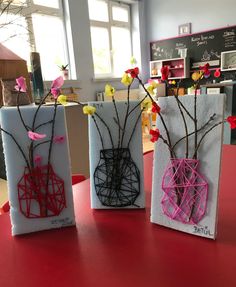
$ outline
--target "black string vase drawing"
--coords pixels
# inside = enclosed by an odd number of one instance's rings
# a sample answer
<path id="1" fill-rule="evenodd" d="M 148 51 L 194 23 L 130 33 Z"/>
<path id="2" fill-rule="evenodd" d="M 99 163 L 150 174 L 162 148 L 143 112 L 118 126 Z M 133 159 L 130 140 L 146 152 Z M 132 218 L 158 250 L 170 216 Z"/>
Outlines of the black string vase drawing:
<path id="1" fill-rule="evenodd" d="M 135 201 L 140 193 L 140 173 L 136 165 L 131 157 L 130 150 L 127 148 L 119 148 L 117 149 L 106 149 L 100 151 L 100 160 L 95 170 L 94 175 L 94 180 L 96 193 L 100 201 L 104 206 L 117 207 L 123 207 L 133 205 L 135 205 Z"/>
<path id="2" fill-rule="evenodd" d="M 132 157 L 133 152 L 130 148 L 130 144 L 137 129 L 138 124 L 140 123 L 141 111 L 139 103 L 130 103 L 129 98 L 127 102 L 120 103 L 116 103 L 113 94 L 112 97 L 112 103 L 93 103 L 92 106 L 84 106 L 84 113 L 91 115 L 91 123 L 95 128 L 95 132 L 99 137 L 101 145 L 101 149 L 96 149 L 96 164 L 90 163 L 94 165 L 93 176 L 94 193 L 91 193 L 96 195 L 101 205 L 105 207 L 117 208 L 130 207 L 141 207 L 136 202 L 141 193 L 140 174 L 140 170 Z M 106 114 L 108 110 L 112 113 L 111 117 Z M 132 121 L 129 119 L 132 114 Z M 115 130 L 113 127 L 115 124 Z"/>

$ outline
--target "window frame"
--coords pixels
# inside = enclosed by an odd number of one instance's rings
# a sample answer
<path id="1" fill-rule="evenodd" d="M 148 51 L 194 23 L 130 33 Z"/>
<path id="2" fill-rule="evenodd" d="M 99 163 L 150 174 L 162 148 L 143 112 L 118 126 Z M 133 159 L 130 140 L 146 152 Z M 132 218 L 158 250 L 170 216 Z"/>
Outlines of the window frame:
<path id="1" fill-rule="evenodd" d="M 33 22 L 32 18 L 33 14 L 38 14 L 44 16 L 50 16 L 59 18 L 62 22 L 63 26 L 63 30 L 64 46 L 66 61 L 69 65 L 70 68 L 70 64 L 69 49 L 68 45 L 66 29 L 64 13 L 64 9 L 63 0 L 58 0 L 59 6 L 58 8 L 49 7 L 41 5 L 36 4 L 35 5 L 33 0 L 26 0 L 21 3 L 21 5 L 25 7 L 23 9 L 19 11 L 19 5 L 17 4 L 11 3 L 12 10 L 8 13 L 10 14 L 19 15 L 19 17 L 24 17 L 26 22 L 27 27 L 27 31 L 30 49 L 31 53 L 37 51 L 37 47 L 36 44 L 34 31 Z M 50 79 L 46 79 L 47 82 Z M 7 6 L 6 4 L 5 7 Z"/>
<path id="2" fill-rule="evenodd" d="M 110 54 L 109 52 L 110 57 L 111 73 L 95 74 L 95 68 L 94 71 L 94 78 L 96 79 L 111 78 L 116 78 L 118 77 L 114 75 L 114 62 L 112 54 L 113 47 L 112 46 L 112 27 L 114 27 L 125 28 L 129 30 L 130 35 L 131 55 L 133 50 L 132 39 L 131 18 L 131 5 L 124 3 L 113 1 L 105 0 L 101 0 L 106 3 L 107 3 L 108 7 L 108 22 L 89 19 L 90 21 L 90 30 L 92 26 L 93 27 L 98 27 L 105 28 L 108 30 L 109 42 Z M 113 6 L 125 8 L 128 12 L 128 22 L 121 21 L 115 20 L 112 19 L 112 7 L 115 7 Z"/>

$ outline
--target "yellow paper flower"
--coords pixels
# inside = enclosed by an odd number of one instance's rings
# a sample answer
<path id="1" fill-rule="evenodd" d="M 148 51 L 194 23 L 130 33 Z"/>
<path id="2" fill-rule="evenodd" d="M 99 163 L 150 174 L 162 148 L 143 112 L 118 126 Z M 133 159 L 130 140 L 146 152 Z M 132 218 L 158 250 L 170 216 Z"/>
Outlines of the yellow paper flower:
<path id="1" fill-rule="evenodd" d="M 59 95 L 61 96 L 58 96 L 57 101 L 58 102 L 63 105 L 65 105 L 63 106 L 67 105 L 67 96 L 63 95 Z"/>
<path id="2" fill-rule="evenodd" d="M 128 86 L 132 83 L 133 79 L 129 74 L 125 73 L 124 72 L 123 78 L 122 76 L 121 83 L 122 83 L 126 86 Z"/>
<path id="3" fill-rule="evenodd" d="M 148 92 L 152 95 L 154 95 L 154 89 L 158 88 L 157 87 L 157 83 L 155 81 L 151 82 L 151 83 L 147 88 Z"/>
<path id="4" fill-rule="evenodd" d="M 111 84 L 106 84 L 105 89 L 105 95 L 108 96 L 113 96 L 115 92 L 115 88 L 110 85 Z"/>
<path id="5" fill-rule="evenodd" d="M 137 63 L 137 62 L 134 56 L 132 56 L 130 60 L 130 64 L 132 65 L 136 65 Z"/>
<path id="6" fill-rule="evenodd" d="M 201 71 L 197 71 L 199 72 L 194 72 L 192 75 L 193 82 L 194 80 L 195 82 L 202 78 L 203 74 Z"/>
<path id="7" fill-rule="evenodd" d="M 146 111 L 152 107 L 152 103 L 150 99 L 148 98 L 146 98 L 141 104 L 141 106 L 142 110 Z"/>
<path id="8" fill-rule="evenodd" d="M 171 82 L 172 85 L 175 85 L 176 83 L 175 79 L 174 81 L 173 79 Z"/>
<path id="9" fill-rule="evenodd" d="M 84 106 L 83 109 L 83 113 L 88 115 L 92 115 L 96 112 L 96 108 L 92 106 Z"/>

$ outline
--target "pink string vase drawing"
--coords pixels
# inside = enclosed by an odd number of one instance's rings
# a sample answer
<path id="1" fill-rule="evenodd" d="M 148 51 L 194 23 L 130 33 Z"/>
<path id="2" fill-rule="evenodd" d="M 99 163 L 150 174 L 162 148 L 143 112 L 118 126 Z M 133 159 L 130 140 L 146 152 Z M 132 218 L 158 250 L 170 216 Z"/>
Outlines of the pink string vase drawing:
<path id="1" fill-rule="evenodd" d="M 161 203 L 164 214 L 170 218 L 176 220 L 185 224 L 197 224 L 203 217 L 205 213 L 206 209 L 207 200 L 208 192 L 208 184 L 202 175 L 198 172 L 199 160 L 195 159 L 185 159 L 172 158 L 165 171 L 162 180 L 162 187 L 164 194 Z"/>

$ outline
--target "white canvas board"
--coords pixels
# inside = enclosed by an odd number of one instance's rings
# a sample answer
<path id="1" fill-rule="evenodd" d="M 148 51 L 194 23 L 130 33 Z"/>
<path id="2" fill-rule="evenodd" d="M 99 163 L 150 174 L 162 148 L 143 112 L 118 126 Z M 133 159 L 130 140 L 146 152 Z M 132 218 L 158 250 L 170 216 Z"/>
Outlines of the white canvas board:
<path id="1" fill-rule="evenodd" d="M 50 161 L 56 175 L 60 177 L 64 182 L 66 206 L 57 217 L 55 216 L 43 218 L 28 218 L 23 215 L 20 210 L 18 196 L 17 185 L 23 175 L 26 164 L 13 139 L 3 132 L 2 133 L 3 144 L 6 166 L 8 185 L 8 192 L 11 209 L 10 210 L 10 214 L 12 226 L 12 234 L 14 235 L 67 226 L 75 225 L 73 202 L 70 163 L 68 148 L 67 130 L 66 129 L 64 107 L 62 106 L 58 106 L 55 121 L 55 135 L 61 135 L 65 137 L 64 141 L 60 143 L 54 143 L 52 148 L 51 161 Z M 3 107 L 0 112 L 1 120 L 1 125 L 4 130 L 8 131 L 12 134 L 23 149 L 26 155 L 30 141 L 21 121 L 16 107 Z M 39 111 L 36 122 L 36 125 L 46 122 L 52 119 L 54 107 L 52 106 L 42 106 Z M 37 107 L 33 105 L 19 107 L 26 124 L 30 127 L 32 124 L 33 117 Z M 47 159 L 49 144 L 44 144 L 39 147 L 35 153 L 42 157 L 42 165 L 47 165 Z M 48 140 L 51 133 L 51 124 L 40 127 L 37 131 L 39 133 L 46 134 Z"/>
<path id="2" fill-rule="evenodd" d="M 112 209 L 118 207 L 104 206 L 97 196 L 94 183 L 94 172 L 96 168 L 99 163 L 100 155 L 100 151 L 102 148 L 101 141 L 97 129 L 91 116 L 89 116 L 89 129 L 90 173 L 90 186 L 91 204 L 91 208 L 98 209 L 106 209 L 110 208 Z M 140 174 L 140 193 L 135 201 L 135 205 L 126 206 L 121 208 L 145 208 L 145 199 L 143 183 L 143 154 L 142 139 L 141 120 L 141 116 L 138 121 L 129 147 L 130 149 L 131 157 L 138 169 Z M 115 146 L 117 146 L 118 140 L 118 127 L 114 120 L 115 115 L 115 111 L 114 106 L 112 102 L 92 102 L 88 104 L 96 107 L 96 111 L 106 122 L 110 129 Z M 135 123 L 139 116 L 141 111 L 139 107 L 131 113 L 127 122 L 126 130 L 125 134 L 123 147 L 126 147 L 132 132 L 133 132 Z M 104 147 L 107 149 L 111 149 L 111 142 L 106 128 L 99 119 L 96 118 L 104 143 Z M 121 128 L 123 127 L 127 103 L 120 101 L 115 103 L 119 114 Z M 130 110 L 136 106 L 140 102 L 136 101 L 130 101 Z"/>
<path id="3" fill-rule="evenodd" d="M 153 181 L 152 190 L 151 215 L 151 222 L 181 231 L 196 235 L 214 239 L 216 234 L 218 191 L 218 187 L 220 171 L 221 151 L 222 143 L 223 125 L 220 125 L 208 133 L 204 139 L 198 153 L 198 158 L 200 162 L 199 172 L 205 177 L 209 185 L 207 204 L 205 215 L 197 225 L 187 224 L 168 218 L 163 212 L 161 201 L 164 194 L 162 187 L 162 178 L 166 167 L 169 162 L 170 158 L 169 150 L 160 138 L 155 144 L 154 159 Z M 185 135 L 184 125 L 174 96 L 159 98 L 158 104 L 161 106 L 161 112 L 168 128 L 171 138 L 172 144 Z M 215 112 L 216 113 L 215 122 L 220 122 L 223 118 L 225 95 L 222 94 L 218 95 L 201 95 L 197 96 L 197 111 L 198 127 L 203 126 Z M 194 106 L 194 96 L 187 95 L 179 98 L 184 105 L 190 112 L 193 116 Z M 176 153 L 178 158 L 185 158 L 185 143 L 183 140 L 177 147 Z M 162 135 L 166 138 L 166 134 L 159 116 L 157 118 L 157 127 Z M 193 121 L 185 114 L 189 131 L 194 131 Z M 194 150 L 193 136 L 189 143 L 190 147 L 190 151 Z M 201 138 L 202 131 L 197 138 Z M 208 127 L 210 128 L 213 124 L 212 122 Z M 194 153 L 190 152 L 190 156 Z"/>

